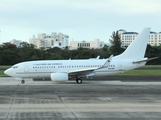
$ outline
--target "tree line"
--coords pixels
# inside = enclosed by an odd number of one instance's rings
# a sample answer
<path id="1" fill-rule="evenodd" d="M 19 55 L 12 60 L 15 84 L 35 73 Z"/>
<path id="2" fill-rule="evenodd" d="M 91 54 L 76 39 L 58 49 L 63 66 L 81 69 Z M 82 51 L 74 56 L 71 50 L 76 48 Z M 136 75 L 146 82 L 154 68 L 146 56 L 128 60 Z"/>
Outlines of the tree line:
<path id="1" fill-rule="evenodd" d="M 111 46 L 110 47 L 106 45 L 103 48 L 99 49 L 77 48 L 79 49 L 75 50 L 69 50 L 68 46 L 67 48 L 66 46 L 65 49 L 57 48 L 59 47 L 50 48 L 45 50 L 44 48 L 36 49 L 34 45 L 26 42 L 22 42 L 19 47 L 15 47 L 17 46 L 8 42 L 7 43 L 3 43 L 0 47 L 0 65 L 12 65 L 20 62 L 38 60 L 59 60 L 66 59 L 66 60 L 71 58 L 72 59 L 83 59 L 96 58 L 99 54 L 100 56 L 100 58 L 107 58 L 111 55 L 117 55 L 122 53 L 125 49 L 126 48 L 122 48 L 121 45 L 120 37 L 118 33 L 119 32 L 113 32 L 110 40 L 111 44 Z M 151 61 L 150 61 L 146 64 L 157 65 L 161 64 L 161 45 L 159 46 L 155 46 L 147 45 L 147 47 L 145 57 L 151 58 L 154 57 L 159 57 L 158 59 Z"/>

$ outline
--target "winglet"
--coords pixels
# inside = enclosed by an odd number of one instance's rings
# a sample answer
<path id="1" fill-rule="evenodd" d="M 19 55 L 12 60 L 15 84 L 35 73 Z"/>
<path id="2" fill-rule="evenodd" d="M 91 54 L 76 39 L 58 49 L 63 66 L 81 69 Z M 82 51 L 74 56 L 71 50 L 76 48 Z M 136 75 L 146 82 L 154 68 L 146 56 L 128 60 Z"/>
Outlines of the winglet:
<path id="1" fill-rule="evenodd" d="M 101 57 L 99 56 L 98 55 L 96 59 L 99 59 Z"/>
<path id="2" fill-rule="evenodd" d="M 108 66 L 110 63 L 113 57 L 113 55 L 111 55 L 104 64 L 101 68 L 105 68 L 108 67 Z"/>

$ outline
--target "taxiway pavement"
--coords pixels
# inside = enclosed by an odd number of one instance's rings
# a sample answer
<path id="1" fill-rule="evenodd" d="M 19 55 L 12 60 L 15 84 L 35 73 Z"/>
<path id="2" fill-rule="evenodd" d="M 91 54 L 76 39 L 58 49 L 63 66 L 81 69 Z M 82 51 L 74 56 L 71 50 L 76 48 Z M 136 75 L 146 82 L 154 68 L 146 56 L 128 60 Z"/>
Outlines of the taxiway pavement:
<path id="1" fill-rule="evenodd" d="M 32 80 L 28 80 L 24 85 L 10 77 L 0 77 L 0 120 L 62 120 L 83 120 L 92 119 L 99 120 L 97 119 L 114 120 L 161 120 L 161 82 L 132 82 L 110 81 L 85 81 L 81 84 L 78 84 L 74 81 L 65 82 L 59 83 L 55 83 L 48 81 L 33 82 Z"/>

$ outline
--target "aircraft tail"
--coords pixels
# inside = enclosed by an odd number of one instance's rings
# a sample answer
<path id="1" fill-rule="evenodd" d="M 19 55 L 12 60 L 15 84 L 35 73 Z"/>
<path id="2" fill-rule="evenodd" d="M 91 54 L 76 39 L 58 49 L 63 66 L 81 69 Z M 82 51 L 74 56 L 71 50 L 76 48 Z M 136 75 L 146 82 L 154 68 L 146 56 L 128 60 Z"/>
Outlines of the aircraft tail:
<path id="1" fill-rule="evenodd" d="M 116 57 L 120 59 L 143 59 L 145 54 L 146 49 L 149 38 L 150 30 L 152 28 L 147 27 L 149 28 L 144 28 L 140 34 L 135 38 L 125 51 L 121 54 L 117 56 Z"/>

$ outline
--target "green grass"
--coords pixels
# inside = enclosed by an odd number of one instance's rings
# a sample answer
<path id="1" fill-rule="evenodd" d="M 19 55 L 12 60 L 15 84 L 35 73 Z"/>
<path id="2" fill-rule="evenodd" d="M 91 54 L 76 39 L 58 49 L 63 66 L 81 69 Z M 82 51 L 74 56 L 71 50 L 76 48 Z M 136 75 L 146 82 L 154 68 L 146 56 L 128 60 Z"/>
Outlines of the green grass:
<path id="1" fill-rule="evenodd" d="M 124 73 L 119 74 L 117 75 L 126 76 L 161 76 L 161 70 L 130 70 L 132 71 L 128 71 Z"/>
<path id="2" fill-rule="evenodd" d="M 8 65 L 4 66 L 0 66 L 0 77 L 3 76 L 8 76 L 4 74 L 4 70 L 5 70 L 11 67 L 12 66 L 6 66 Z"/>
<path id="3" fill-rule="evenodd" d="M 4 71 L 12 66 L 6 66 L 8 65 L 4 66 L 0 66 L 0 77 L 3 76 L 8 76 L 4 74 Z"/>
<path id="4" fill-rule="evenodd" d="M 4 74 L 4 70 L 0 70 L 0 76 L 8 76 Z"/>
<path id="5" fill-rule="evenodd" d="M 6 69 L 12 67 L 10 66 L 0 66 L 0 69 Z"/>
<path id="6" fill-rule="evenodd" d="M 161 65 L 146 65 L 141 68 L 155 68 L 153 67 L 157 68 L 161 68 Z"/>

